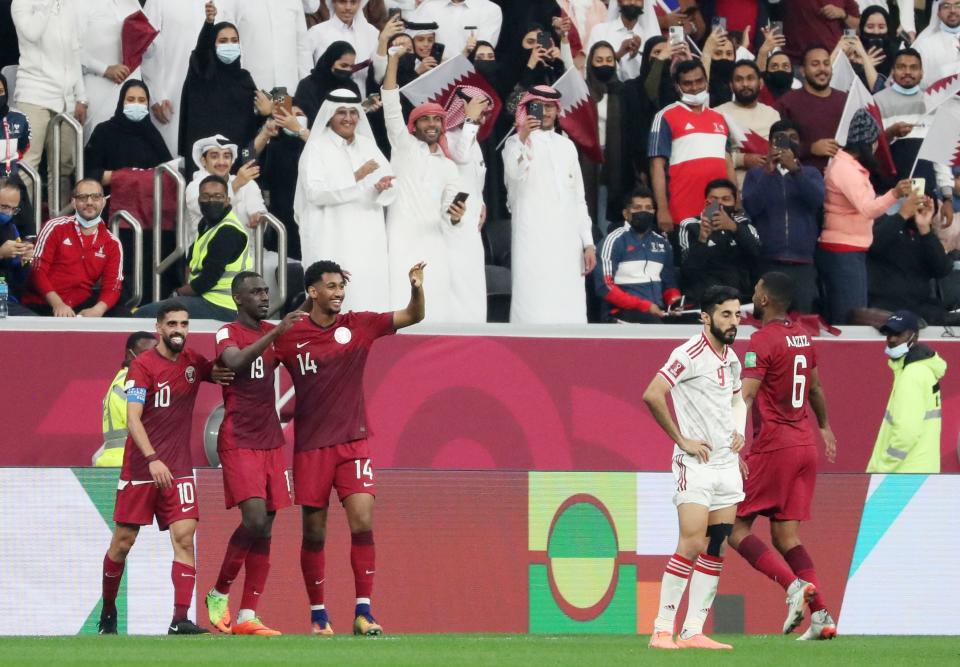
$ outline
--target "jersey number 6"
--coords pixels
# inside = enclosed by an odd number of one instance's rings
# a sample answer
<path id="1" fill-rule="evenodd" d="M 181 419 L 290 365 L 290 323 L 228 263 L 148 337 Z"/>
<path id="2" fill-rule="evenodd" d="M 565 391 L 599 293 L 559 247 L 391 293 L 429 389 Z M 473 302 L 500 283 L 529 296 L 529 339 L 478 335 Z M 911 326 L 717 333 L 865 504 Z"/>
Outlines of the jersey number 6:
<path id="1" fill-rule="evenodd" d="M 806 376 L 801 373 L 802 370 L 807 368 L 807 361 L 805 355 L 797 355 L 794 357 L 793 372 L 793 377 L 791 401 L 791 405 L 795 408 L 802 408 L 804 404 L 805 394 Z"/>

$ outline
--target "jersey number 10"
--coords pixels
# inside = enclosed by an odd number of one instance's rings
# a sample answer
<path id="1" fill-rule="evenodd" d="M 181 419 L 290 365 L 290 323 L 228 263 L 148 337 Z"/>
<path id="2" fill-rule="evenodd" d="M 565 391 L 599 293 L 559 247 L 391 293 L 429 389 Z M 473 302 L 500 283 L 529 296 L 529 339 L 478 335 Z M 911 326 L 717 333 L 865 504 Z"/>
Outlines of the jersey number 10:
<path id="1" fill-rule="evenodd" d="M 797 355 L 794 357 L 793 370 L 793 377 L 791 399 L 791 405 L 795 408 L 802 408 L 804 404 L 806 384 L 806 376 L 801 372 L 808 367 L 805 355 Z"/>
<path id="2" fill-rule="evenodd" d="M 171 388 L 168 384 L 158 389 L 158 391 L 154 394 L 154 408 L 162 408 L 169 407 L 171 398 Z"/>

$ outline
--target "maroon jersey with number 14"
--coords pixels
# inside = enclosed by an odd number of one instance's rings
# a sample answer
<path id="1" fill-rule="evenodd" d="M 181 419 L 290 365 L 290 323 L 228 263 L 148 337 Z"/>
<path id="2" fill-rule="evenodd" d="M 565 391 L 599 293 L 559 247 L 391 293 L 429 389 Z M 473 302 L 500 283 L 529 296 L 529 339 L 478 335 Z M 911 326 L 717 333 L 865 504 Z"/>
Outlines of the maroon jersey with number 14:
<path id="1" fill-rule="evenodd" d="M 292 378 L 296 394 L 294 422 L 295 453 L 368 438 L 371 434 L 366 417 L 362 382 L 365 363 L 373 343 L 379 337 L 395 333 L 393 313 L 351 312 L 337 316 L 335 322 L 328 327 L 321 327 L 309 317 L 304 317 L 275 342 L 277 358 L 286 366 Z"/>
<path id="2" fill-rule="evenodd" d="M 815 438 L 808 416 L 807 406 L 811 372 L 816 366 L 816 354 L 809 336 L 797 325 L 788 321 L 774 321 L 765 325 L 751 336 L 748 351 L 744 358 L 742 377 L 760 380 L 761 384 L 753 405 L 753 438 L 750 453 L 768 452 L 789 447 L 815 446 Z"/>
<path id="3" fill-rule="evenodd" d="M 161 355 L 155 348 L 138 356 L 131 362 L 125 386 L 129 402 L 138 402 L 144 404 L 141 420 L 149 440 L 158 457 L 168 468 L 174 478 L 192 476 L 192 464 L 189 444 L 193 410 L 200 383 L 210 378 L 212 362 L 190 349 L 184 349 L 174 362 Z M 148 463 L 129 434 L 126 443 L 120 479 L 130 481 L 152 480 Z"/>
<path id="4" fill-rule="evenodd" d="M 270 449 L 283 446 L 284 440 L 279 420 L 273 408 L 275 401 L 274 370 L 278 364 L 272 344 L 247 368 L 237 372 L 233 383 L 223 386 L 223 392 L 225 407 L 224 418 L 218 437 L 218 451 L 222 451 L 240 448 L 251 449 Z M 254 343 L 276 326 L 262 321 L 257 331 L 239 322 L 232 322 L 222 327 L 216 334 L 216 350 L 218 359 L 226 348 L 235 347 L 242 349 Z"/>

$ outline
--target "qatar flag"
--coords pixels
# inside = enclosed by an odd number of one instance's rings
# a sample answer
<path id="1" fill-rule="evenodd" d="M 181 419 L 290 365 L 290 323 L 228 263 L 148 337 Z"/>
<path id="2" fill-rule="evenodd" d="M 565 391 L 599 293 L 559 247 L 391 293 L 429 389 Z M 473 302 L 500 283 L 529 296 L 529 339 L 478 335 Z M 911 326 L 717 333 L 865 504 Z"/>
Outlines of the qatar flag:
<path id="1" fill-rule="evenodd" d="M 730 114 L 722 114 L 729 128 L 731 141 L 741 153 L 745 153 L 765 155 L 769 154 L 769 143 L 768 139 L 760 135 L 751 129 L 743 127 Z"/>
<path id="2" fill-rule="evenodd" d="M 954 100 L 941 106 L 934 118 L 926 137 L 921 145 L 917 158 L 927 160 L 936 164 L 941 164 L 953 167 L 960 165 L 960 100 Z"/>
<path id="3" fill-rule="evenodd" d="M 137 11 L 124 19 L 121 30 L 121 40 L 122 62 L 131 72 L 140 67 L 145 52 L 159 34 L 158 30 L 150 23 L 146 15 L 141 11 Z"/>
<path id="4" fill-rule="evenodd" d="M 489 137 L 502 107 L 502 102 L 493 88 L 485 78 L 476 71 L 473 64 L 461 53 L 424 74 L 400 89 L 401 93 L 415 106 L 429 102 L 437 103 L 446 108 L 449 99 L 458 86 L 473 86 L 484 91 L 493 102 L 492 112 L 478 133 L 478 139 L 482 141 Z"/>
<path id="5" fill-rule="evenodd" d="M 552 86 L 560 93 L 563 112 L 559 119 L 560 126 L 589 159 L 596 163 L 602 163 L 604 159 L 600 143 L 596 103 L 592 98 L 582 74 L 575 68 L 570 68 Z"/>
<path id="6" fill-rule="evenodd" d="M 945 67 L 941 70 L 942 77 L 929 86 L 924 91 L 924 100 L 926 112 L 929 114 L 933 112 L 946 101 L 956 96 L 960 90 L 960 63 L 955 63 Z"/>

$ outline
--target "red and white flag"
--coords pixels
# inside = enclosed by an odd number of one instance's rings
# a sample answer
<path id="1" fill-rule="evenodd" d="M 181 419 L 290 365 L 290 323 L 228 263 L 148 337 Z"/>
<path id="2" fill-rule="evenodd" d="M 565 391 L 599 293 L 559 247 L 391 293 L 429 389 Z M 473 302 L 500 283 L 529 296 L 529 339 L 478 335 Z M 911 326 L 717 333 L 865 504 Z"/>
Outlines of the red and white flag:
<path id="1" fill-rule="evenodd" d="M 867 110 L 876 122 L 880 130 L 876 155 L 883 175 L 890 177 L 897 175 L 889 143 L 884 132 L 884 127 L 879 109 L 873 97 L 858 77 L 854 76 L 850 87 L 847 93 L 847 98 L 835 138 L 840 147 L 846 145 L 851 122 L 853 117 L 858 110 L 863 109 Z M 841 53 L 843 60 L 847 58 Z"/>
<path id="2" fill-rule="evenodd" d="M 502 102 L 493 88 L 482 75 L 477 72 L 471 62 L 461 53 L 417 78 L 399 90 L 415 106 L 429 102 L 437 103 L 446 108 L 448 100 L 458 86 L 473 86 L 482 90 L 493 100 L 493 109 L 487 121 L 481 128 L 477 138 L 483 142 L 493 130 L 497 118 L 502 107 Z"/>
<path id="3" fill-rule="evenodd" d="M 942 105 L 936 114 L 918 153 L 917 159 L 927 160 L 936 164 L 941 164 L 953 167 L 960 166 L 960 100 L 955 100 Z"/>
<path id="4" fill-rule="evenodd" d="M 602 163 L 604 159 L 599 137 L 598 116 L 596 105 L 590 94 L 582 74 L 575 68 L 570 68 L 552 86 L 560 93 L 563 112 L 559 119 L 560 126 L 589 159 L 596 163 Z"/>
<path id="5" fill-rule="evenodd" d="M 848 92 L 852 86 L 854 81 L 859 80 L 848 58 L 844 52 L 840 51 L 836 59 L 833 64 L 833 71 L 830 83 L 830 87 L 843 92 Z"/>
<path id="6" fill-rule="evenodd" d="M 928 114 L 933 112 L 946 101 L 956 96 L 960 90 L 960 63 L 956 63 L 947 68 L 945 75 L 926 88 L 924 92 L 924 100 L 926 111 Z"/>
<path id="7" fill-rule="evenodd" d="M 752 130 L 741 125 L 729 114 L 722 114 L 726 122 L 730 132 L 730 139 L 738 150 L 742 153 L 747 153 L 767 155 L 769 151 L 769 140 Z"/>

